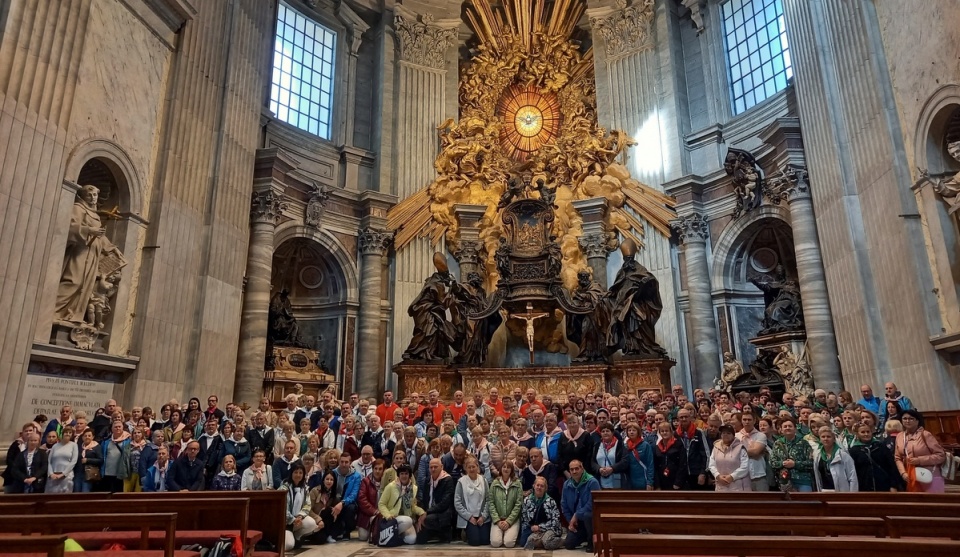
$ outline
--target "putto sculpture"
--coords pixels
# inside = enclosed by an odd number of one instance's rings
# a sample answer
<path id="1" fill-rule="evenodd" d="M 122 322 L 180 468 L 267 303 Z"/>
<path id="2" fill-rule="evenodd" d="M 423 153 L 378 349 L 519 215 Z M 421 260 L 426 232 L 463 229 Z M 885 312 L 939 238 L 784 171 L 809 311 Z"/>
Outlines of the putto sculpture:
<path id="1" fill-rule="evenodd" d="M 736 197 L 736 205 L 732 217 L 737 218 L 742 214 L 759 207 L 762 201 L 763 189 L 763 174 L 752 154 L 740 149 L 730 148 L 725 158 L 724 167 L 725 172 L 731 177 Z"/>

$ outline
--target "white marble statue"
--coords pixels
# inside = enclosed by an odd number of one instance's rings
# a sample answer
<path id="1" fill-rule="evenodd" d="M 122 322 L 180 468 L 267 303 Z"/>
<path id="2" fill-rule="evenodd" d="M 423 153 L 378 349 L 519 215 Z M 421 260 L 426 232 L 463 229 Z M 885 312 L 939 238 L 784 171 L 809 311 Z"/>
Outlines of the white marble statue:
<path id="1" fill-rule="evenodd" d="M 55 317 L 58 322 L 74 325 L 87 323 L 95 328 L 98 324 L 95 307 L 91 312 L 98 280 L 102 277 L 108 277 L 125 264 L 121 251 L 107 239 L 97 208 L 99 190 L 95 186 L 85 185 L 80 188 L 77 199 L 73 206 L 62 273 L 58 290 L 55 311 Z"/>

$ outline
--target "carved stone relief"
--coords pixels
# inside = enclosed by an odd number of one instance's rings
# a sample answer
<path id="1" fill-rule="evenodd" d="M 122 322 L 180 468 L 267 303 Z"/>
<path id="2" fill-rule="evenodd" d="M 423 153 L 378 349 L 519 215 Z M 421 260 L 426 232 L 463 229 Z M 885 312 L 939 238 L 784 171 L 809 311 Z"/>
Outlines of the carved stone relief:
<path id="1" fill-rule="evenodd" d="M 617 0 L 617 10 L 608 16 L 591 18 L 591 23 L 595 32 L 599 34 L 604 40 L 607 57 L 620 57 L 653 47 L 650 27 L 654 14 L 654 0 Z"/>
<path id="2" fill-rule="evenodd" d="M 394 19 L 400 59 L 418 65 L 435 69 L 443 69 L 445 65 L 445 55 L 447 48 L 453 44 L 458 36 L 455 28 L 443 28 L 434 23 L 434 17 L 428 13 L 418 17 L 411 12 L 398 10 Z"/>

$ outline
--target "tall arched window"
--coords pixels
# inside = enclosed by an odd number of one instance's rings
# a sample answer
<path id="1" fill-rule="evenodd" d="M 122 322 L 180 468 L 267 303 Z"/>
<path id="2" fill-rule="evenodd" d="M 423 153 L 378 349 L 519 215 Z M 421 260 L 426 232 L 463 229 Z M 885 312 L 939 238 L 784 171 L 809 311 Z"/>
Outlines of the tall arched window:
<path id="1" fill-rule="evenodd" d="M 721 7 L 733 111 L 735 115 L 742 113 L 786 88 L 793 74 L 787 40 L 782 0 L 728 0 Z"/>

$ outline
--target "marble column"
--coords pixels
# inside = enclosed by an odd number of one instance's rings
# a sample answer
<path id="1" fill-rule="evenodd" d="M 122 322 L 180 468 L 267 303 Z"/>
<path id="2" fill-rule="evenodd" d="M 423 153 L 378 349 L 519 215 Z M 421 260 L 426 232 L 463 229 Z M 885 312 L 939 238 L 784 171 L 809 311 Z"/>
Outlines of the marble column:
<path id="1" fill-rule="evenodd" d="M 691 379 L 693 388 L 707 388 L 721 373 L 721 358 L 717 327 L 711 291 L 711 282 L 707 255 L 706 244 L 709 234 L 709 227 L 703 215 L 697 212 L 682 216 L 671 225 L 681 241 L 686 265 L 687 291 L 689 303 L 689 314 L 693 344 Z"/>
<path id="2" fill-rule="evenodd" d="M 484 247 L 480 237 L 479 222 L 482 218 L 487 208 L 483 205 L 458 204 L 453 208 L 458 222 L 459 232 L 459 245 L 453 253 L 460 267 L 460 280 L 465 282 L 469 273 L 474 272 L 479 272 L 484 275 L 481 254 Z"/>
<path id="3" fill-rule="evenodd" d="M 382 285 L 382 276 L 385 256 L 392 239 L 392 234 L 381 229 L 368 227 L 360 231 L 358 240 L 360 257 L 360 288 L 358 326 L 358 349 L 355 379 L 356 386 L 355 391 L 363 398 L 373 399 L 378 397 L 377 391 L 384 373 L 380 349 Z M 344 391 L 348 392 L 351 386 L 345 384 Z"/>
<path id="4" fill-rule="evenodd" d="M 609 251 L 607 247 L 607 240 L 603 226 L 603 221 L 607 207 L 606 198 L 591 198 L 573 201 L 573 206 L 581 217 L 583 234 L 579 239 L 579 246 L 586 257 L 588 265 L 593 270 L 593 278 L 604 288 L 608 288 L 607 267 L 607 258 Z"/>
<path id="5" fill-rule="evenodd" d="M 838 356 L 838 348 L 830 308 L 820 245 L 809 186 L 808 173 L 805 168 L 787 167 L 783 174 L 786 179 L 782 193 L 786 196 L 790 211 L 796 261 L 808 347 L 808 358 L 817 388 L 838 392 L 844 388 Z"/>
<path id="6" fill-rule="evenodd" d="M 262 390 L 266 351 L 275 230 L 285 206 L 281 187 L 271 185 L 254 191 L 252 196 L 250 234 L 248 249 L 246 280 L 241 316 L 240 333 L 233 400 L 241 404 L 246 403 L 254 408 L 262 395 Z"/>

